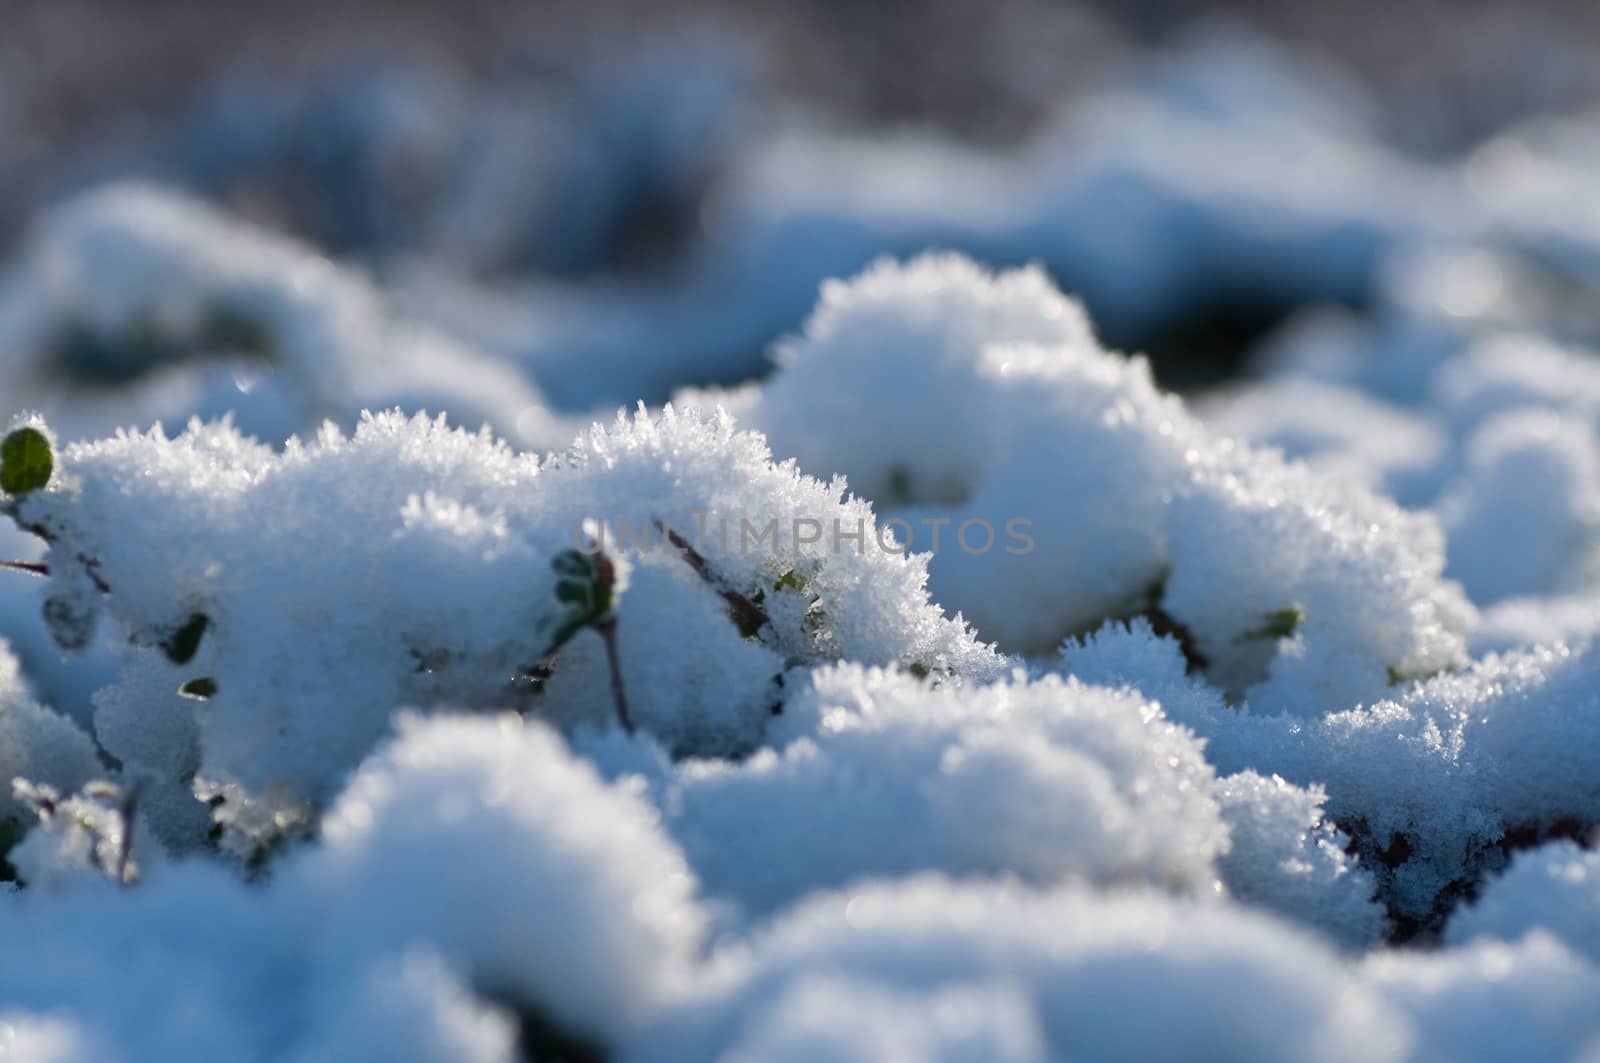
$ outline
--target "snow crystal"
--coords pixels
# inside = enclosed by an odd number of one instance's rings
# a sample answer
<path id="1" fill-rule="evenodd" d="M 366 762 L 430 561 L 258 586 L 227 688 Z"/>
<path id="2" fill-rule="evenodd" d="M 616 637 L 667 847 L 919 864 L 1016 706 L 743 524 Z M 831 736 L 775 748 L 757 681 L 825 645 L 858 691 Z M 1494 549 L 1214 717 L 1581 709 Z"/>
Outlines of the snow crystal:
<path id="1" fill-rule="evenodd" d="M 1219 871 L 1233 898 L 1309 924 L 1335 940 L 1357 947 L 1376 942 L 1384 927 L 1383 909 L 1374 902 L 1376 885 L 1368 871 L 1354 864 L 1344 851 L 1348 839 L 1324 818 L 1325 795 L 1318 786 L 1304 790 L 1281 779 L 1246 771 L 1221 780 L 1216 791 L 1222 815 L 1229 828 L 1230 847 L 1218 861 Z"/>
<path id="2" fill-rule="evenodd" d="M 599 637 L 582 634 L 542 684 L 515 678 L 544 664 L 558 608 L 552 559 L 575 548 L 582 520 L 601 521 L 618 564 L 636 561 L 636 585 L 617 610 L 616 639 L 628 701 L 639 723 L 675 750 L 718 755 L 758 744 L 788 666 L 842 658 L 992 678 L 1003 661 L 926 600 L 924 560 L 874 548 L 835 548 L 834 529 L 876 537 L 871 510 L 842 491 L 771 463 L 759 439 L 718 420 L 668 412 L 602 427 L 543 465 L 488 438 L 393 414 L 367 418 L 349 439 L 331 428 L 276 455 L 223 425 L 194 425 L 182 436 L 127 433 L 63 450 L 55 486 L 19 499 L 21 522 L 47 533 L 55 635 L 67 646 L 86 644 L 101 610 L 125 633 L 120 680 L 96 696 L 96 730 L 107 749 L 152 786 L 161 832 L 173 844 L 204 822 L 185 811 L 180 790 L 197 780 L 223 800 L 218 816 L 247 836 L 262 837 L 306 819 L 383 734 L 396 707 L 520 708 L 570 724 L 610 720 L 614 710 Z M 729 593 L 761 619 L 747 631 L 730 614 Z M 682 529 L 677 543 L 664 536 L 658 519 Z"/>

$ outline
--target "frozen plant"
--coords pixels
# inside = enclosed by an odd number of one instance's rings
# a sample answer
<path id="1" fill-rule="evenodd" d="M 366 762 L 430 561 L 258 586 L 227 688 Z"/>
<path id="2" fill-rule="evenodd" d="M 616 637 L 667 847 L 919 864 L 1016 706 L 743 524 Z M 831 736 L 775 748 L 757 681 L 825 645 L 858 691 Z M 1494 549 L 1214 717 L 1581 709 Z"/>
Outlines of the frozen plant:
<path id="1" fill-rule="evenodd" d="M 1001 674 L 1004 661 L 926 599 L 924 560 L 877 549 L 839 550 L 804 528 L 856 527 L 867 542 L 877 534 L 870 508 L 831 485 L 772 464 L 760 438 L 734 431 L 730 421 L 668 412 L 595 428 L 569 451 L 541 463 L 490 438 L 395 413 L 366 418 L 350 438 L 330 426 L 309 443 L 291 439 L 280 454 L 244 438 L 228 424 L 196 425 L 172 440 L 158 429 L 55 449 L 39 424 L 21 424 L 6 438 L 28 453 L 7 465 L 7 513 L 48 543 L 45 618 L 63 648 L 85 647 L 104 616 L 123 647 L 119 680 L 96 695 L 95 733 L 133 781 L 145 784 L 153 828 L 170 846 L 200 845 L 209 825 L 191 793 L 208 798 L 231 843 L 258 857 L 267 841 L 306 823 L 383 734 L 396 707 L 516 708 L 573 727 L 624 718 L 680 754 L 745 752 L 759 745 L 791 670 L 842 658 L 979 680 Z M 711 530 L 702 544 L 686 509 L 773 531 L 747 548 L 723 548 Z"/>
<path id="2" fill-rule="evenodd" d="M 1396 682 L 1461 666 L 1474 613 L 1458 586 L 1442 578 L 1445 543 L 1436 523 L 1353 484 L 1330 482 L 1270 451 L 1257 451 L 1210 432 L 1178 400 L 1155 387 L 1147 362 L 1102 350 L 1079 307 L 1035 268 L 994 274 L 957 255 L 927 255 L 904 264 L 883 260 L 850 282 L 830 282 L 802 334 L 779 345 L 777 370 L 767 381 L 733 395 L 695 394 L 695 402 L 730 401 L 742 423 L 766 432 L 775 450 L 816 475 L 839 474 L 915 533 L 912 548 L 934 550 L 929 569 L 933 595 L 1007 650 L 1039 654 L 1110 619 L 1144 614 L 1183 634 L 1192 666 L 1256 707 L 1314 716 L 1380 697 Z M 1000 541 L 998 529 L 1023 531 L 1027 540 Z"/>

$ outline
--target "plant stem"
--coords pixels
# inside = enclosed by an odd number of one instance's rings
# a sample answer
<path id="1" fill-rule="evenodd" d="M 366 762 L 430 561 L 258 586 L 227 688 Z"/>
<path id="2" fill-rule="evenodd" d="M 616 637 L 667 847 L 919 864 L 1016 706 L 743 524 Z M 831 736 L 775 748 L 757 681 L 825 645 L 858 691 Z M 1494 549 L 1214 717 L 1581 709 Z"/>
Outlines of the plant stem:
<path id="1" fill-rule="evenodd" d="M 677 548 L 696 573 L 709 585 L 738 613 L 740 618 L 751 633 L 757 632 L 764 626 L 770 624 L 770 618 L 762 608 L 745 595 L 733 589 L 728 589 L 712 570 L 708 562 L 685 538 L 659 518 L 655 518 L 654 523 L 672 545 Z"/>
<path id="2" fill-rule="evenodd" d="M 28 573 L 43 577 L 49 577 L 49 568 L 45 563 L 39 562 L 6 561 L 0 560 L 0 569 L 4 569 Z"/>
<path id="3" fill-rule="evenodd" d="M 616 617 L 611 617 L 593 625 L 604 641 L 609 669 L 611 691 L 619 722 L 626 733 L 632 734 L 636 731 L 630 715 L 616 644 Z"/>

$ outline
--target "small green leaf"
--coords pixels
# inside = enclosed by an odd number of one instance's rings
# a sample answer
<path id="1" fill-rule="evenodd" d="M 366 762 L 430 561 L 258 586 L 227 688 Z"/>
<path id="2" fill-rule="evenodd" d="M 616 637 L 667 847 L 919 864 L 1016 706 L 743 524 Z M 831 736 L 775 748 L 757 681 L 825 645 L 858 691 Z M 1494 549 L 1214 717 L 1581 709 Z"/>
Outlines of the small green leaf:
<path id="1" fill-rule="evenodd" d="M 171 661 L 176 664 L 185 664 L 194 657 L 198 649 L 201 639 L 209 624 L 209 617 L 202 613 L 195 613 L 169 637 L 161 642 L 161 647 Z"/>
<path id="2" fill-rule="evenodd" d="M 40 430 L 30 426 L 24 426 L 9 433 L 0 444 L 0 489 L 15 497 L 44 487 L 49 481 L 53 471 L 53 457 L 48 439 Z"/>
<path id="3" fill-rule="evenodd" d="M 804 592 L 806 585 L 793 569 L 789 569 L 779 576 L 774 585 L 774 590 L 791 590 L 799 592 Z"/>
<path id="4" fill-rule="evenodd" d="M 908 673 L 915 678 L 921 680 L 928 678 L 930 671 L 927 666 L 919 662 L 912 662 L 908 667 Z"/>
<path id="5" fill-rule="evenodd" d="M 603 620 L 610 615 L 614 602 L 615 568 L 610 559 L 603 553 L 588 554 L 573 549 L 563 551 L 552 558 L 551 565 L 557 576 L 553 597 L 568 607 L 556 623 L 550 635 L 546 656 L 555 652 L 583 628 Z"/>
<path id="6" fill-rule="evenodd" d="M 1293 606 L 1268 614 L 1262 626 L 1241 635 L 1236 641 L 1259 639 L 1278 639 L 1292 637 L 1303 617 L 1299 608 Z"/>
<path id="7" fill-rule="evenodd" d="M 199 700 L 205 700 L 214 696 L 218 689 L 216 681 L 210 677 L 197 677 L 186 682 L 179 689 L 179 695 Z"/>

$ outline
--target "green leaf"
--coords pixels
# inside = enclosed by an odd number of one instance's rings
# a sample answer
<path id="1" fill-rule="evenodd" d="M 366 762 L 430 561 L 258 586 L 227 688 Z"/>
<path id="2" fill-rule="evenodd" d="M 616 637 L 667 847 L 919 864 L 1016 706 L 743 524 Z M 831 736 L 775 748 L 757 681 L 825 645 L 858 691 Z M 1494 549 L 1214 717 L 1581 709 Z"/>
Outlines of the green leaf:
<path id="1" fill-rule="evenodd" d="M 553 653 L 583 628 L 603 620 L 610 615 L 614 602 L 615 569 L 610 559 L 603 553 L 586 554 L 574 548 L 558 553 L 552 560 L 551 565 L 557 576 L 554 594 L 556 600 L 567 607 L 557 621 L 550 635 L 546 656 Z"/>
<path id="2" fill-rule="evenodd" d="M 186 682 L 179 689 L 179 695 L 199 700 L 206 700 L 214 696 L 218 689 L 216 681 L 210 677 L 197 677 Z"/>
<path id="3" fill-rule="evenodd" d="M 1302 614 L 1298 607 L 1291 606 L 1268 614 L 1263 625 L 1256 629 L 1243 633 L 1236 641 L 1271 638 L 1275 640 L 1292 636 L 1303 618 Z"/>
<path id="4" fill-rule="evenodd" d="M 202 613 L 195 613 L 169 637 L 161 642 L 161 647 L 171 661 L 176 664 L 185 664 L 194 657 L 198 649 L 201 639 L 209 624 L 209 617 Z"/>
<path id="5" fill-rule="evenodd" d="M 49 440 L 39 429 L 25 425 L 9 433 L 0 444 L 0 489 L 11 495 L 18 496 L 44 487 L 50 480 L 54 463 Z"/>

